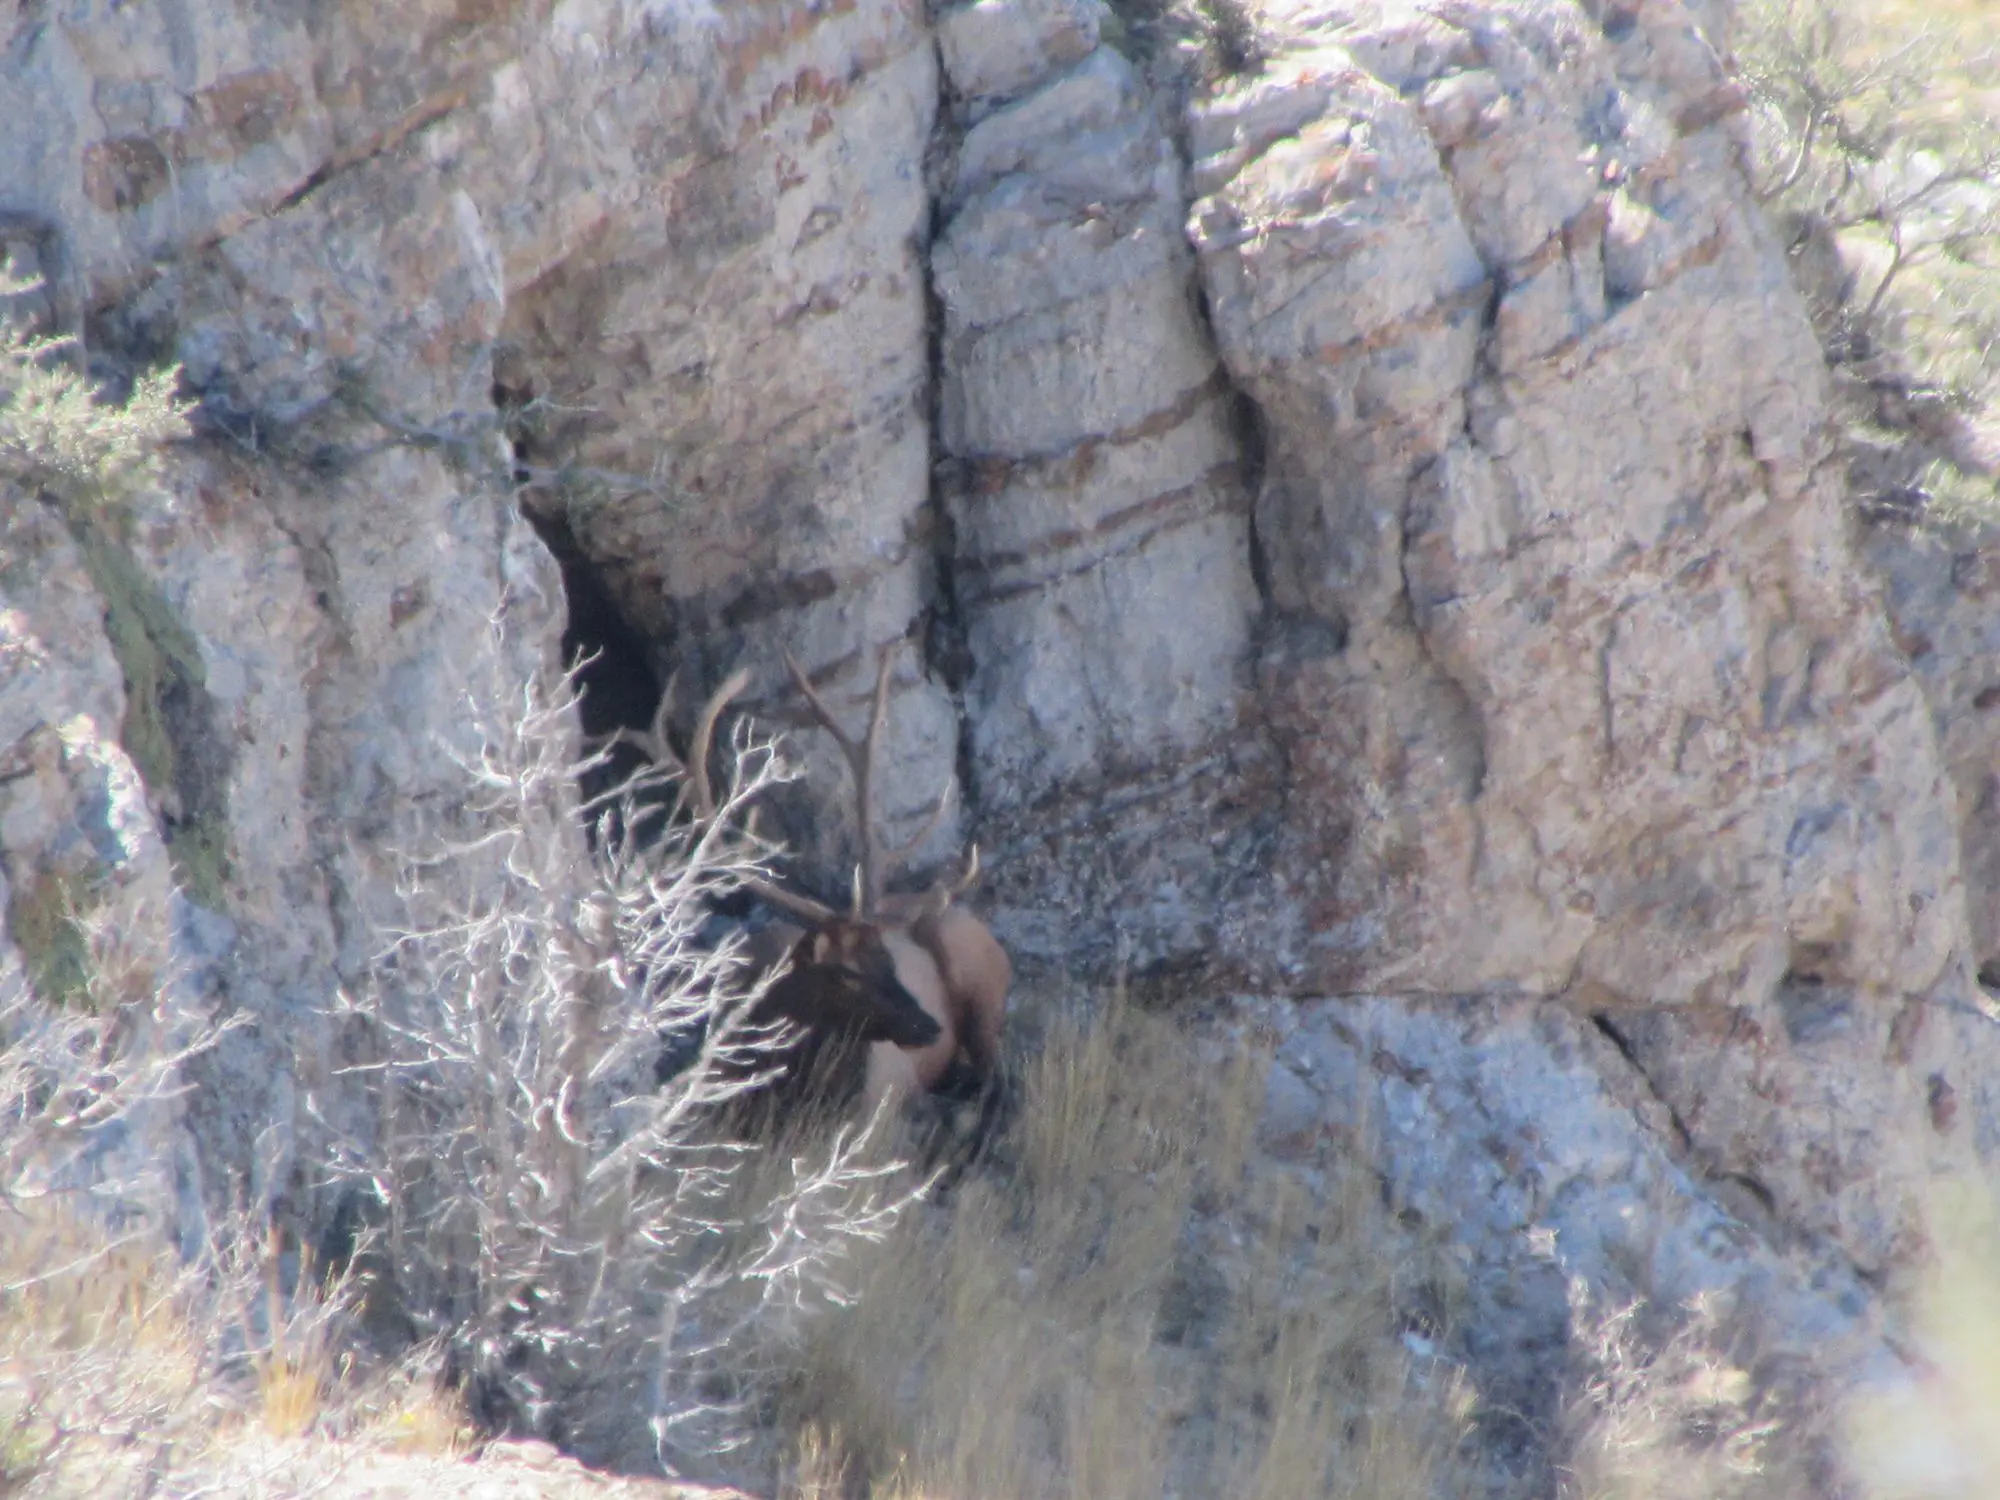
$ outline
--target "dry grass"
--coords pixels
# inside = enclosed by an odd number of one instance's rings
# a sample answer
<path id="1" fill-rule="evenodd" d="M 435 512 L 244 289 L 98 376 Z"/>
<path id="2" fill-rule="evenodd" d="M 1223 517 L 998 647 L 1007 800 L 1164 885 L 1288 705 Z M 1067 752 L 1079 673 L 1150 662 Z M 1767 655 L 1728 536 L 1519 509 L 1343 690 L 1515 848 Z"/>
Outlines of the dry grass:
<path id="1" fill-rule="evenodd" d="M 457 1457 L 471 1447 L 471 1430 L 457 1398 L 436 1380 L 436 1361 L 419 1355 L 375 1371 L 344 1355 L 345 1286 L 281 1285 L 280 1267 L 292 1263 L 274 1242 L 240 1232 L 220 1249 L 186 1264 L 160 1237 L 143 1231 L 121 1240 L 43 1199 L 11 1204 L 0 1221 L 0 1498 L 204 1494 L 218 1473 L 261 1471 L 256 1454 L 290 1452 L 311 1439 L 312 1473 L 264 1492 L 307 1494 L 360 1454 L 378 1451 Z"/>
<path id="2" fill-rule="evenodd" d="M 787 1483 L 795 1495 L 951 1496 L 953 1500 L 1147 1500 L 1174 1491 L 1246 1497 L 1430 1495 L 1455 1470 L 1468 1407 L 1456 1381 L 1442 1375 L 1426 1388 L 1393 1323 L 1391 1236 L 1369 1183 L 1338 1171 L 1322 1183 L 1247 1164 L 1265 1057 L 1248 1047 L 1223 1064 L 1200 1056 L 1179 1027 L 1113 999 L 1094 1020 L 1059 1019 L 1021 1086 L 1017 1122 L 996 1163 L 962 1182 L 948 1204 L 910 1217 L 867 1267 L 852 1308 L 812 1330 L 781 1414 L 795 1446 Z"/>
<path id="3" fill-rule="evenodd" d="M 456 1458 L 468 1452 L 474 1444 L 474 1433 L 460 1398 L 442 1382 L 435 1369 L 421 1367 L 414 1373 L 402 1367 L 384 1381 L 379 1397 L 360 1406 L 365 1419 L 361 1437 L 366 1444 L 394 1453 Z"/>
<path id="4" fill-rule="evenodd" d="M 135 1245 L 116 1245 L 57 1212 L 7 1210 L 0 1234 L 0 1495 L 118 1493 L 137 1484 L 153 1447 L 188 1435 L 203 1373 L 196 1348 L 174 1303 L 175 1275 L 158 1252 Z"/>
<path id="5" fill-rule="evenodd" d="M 1727 1353 L 1732 1331 L 1717 1302 L 1697 1302 L 1667 1334 L 1642 1334 L 1643 1304 L 1597 1308 L 1585 1288 L 1573 1283 L 1571 1301 L 1582 1376 L 1569 1401 L 1564 1500 L 1750 1500 L 1815 1494 L 1796 1469 L 1796 1443 L 1787 1441 L 1771 1395 Z"/>
<path id="6" fill-rule="evenodd" d="M 811 1323 L 776 1417 L 788 1449 L 778 1489 L 789 1500 L 1152 1500 L 1163 1495 L 1227 1495 L 1231 1500 L 1384 1499 L 1516 1493 L 1471 1450 L 1474 1392 L 1457 1366 L 1412 1354 L 1425 1346 L 1398 1315 L 1417 1285 L 1451 1277 L 1385 1213 L 1350 1141 L 1307 1168 L 1277 1167 L 1251 1150 L 1266 1056 L 1245 1046 L 1222 1066 L 1170 1021 L 1112 1000 L 1093 1021 L 1059 1020 L 1023 1080 L 1017 1118 L 994 1163 L 961 1182 L 950 1201 L 912 1213 L 861 1271 L 852 1307 Z M 1546 1434 L 1561 1500 L 1806 1500 L 1831 1493 L 1828 1464 L 1845 1448 L 1857 1500 L 1971 1500 L 2000 1494 L 2000 1455 L 1989 1417 L 2000 1397 L 2000 1214 L 1988 1214 L 1972 1233 L 1950 1228 L 1912 1295 L 1928 1370 L 1890 1403 L 1872 1401 L 1846 1423 L 1763 1369 L 1723 1301 L 1672 1309 L 1597 1305 L 1581 1285 L 1572 1290 L 1572 1385 L 1560 1431 Z"/>
<path id="7" fill-rule="evenodd" d="M 1228 1056 L 1114 997 L 1093 1020 L 1059 1019 L 1022 1081 L 1018 1116 L 991 1163 L 966 1176 L 947 1199 L 905 1213 L 829 1300 L 728 1344 L 709 1373 L 768 1390 L 741 1359 L 759 1347 L 792 1358 L 773 1417 L 788 1450 L 780 1492 L 797 1500 L 1139 1500 L 1207 1493 L 1239 1500 L 1388 1500 L 1480 1494 L 1466 1450 L 1472 1397 L 1452 1365 L 1416 1358 L 1396 1308 L 1408 1300 L 1412 1247 L 1344 1142 L 1307 1167 L 1276 1167 L 1251 1150 L 1266 1053 L 1244 1044 Z M 280 1281 L 281 1246 L 250 1235 L 194 1272 L 152 1240 L 117 1241 L 39 1200 L 13 1204 L 0 1234 L 0 1496 L 238 1493 L 305 1494 L 381 1451 L 451 1459 L 470 1448 L 469 1423 L 424 1356 L 372 1376 L 340 1358 L 340 1296 Z M 1574 1328 L 1582 1375 L 1570 1407 L 1563 1500 L 1799 1500 L 1826 1492 L 1781 1458 L 1779 1416 L 1731 1348 L 1727 1317 L 1699 1307 L 1664 1334 L 1639 1308 L 1593 1309 L 1579 1290 Z M 1849 1445 L 1869 1500 L 1971 1500 L 2000 1492 L 2000 1455 L 1988 1417 L 2000 1395 L 2000 1295 L 1993 1276 L 2000 1217 L 1941 1213 L 1936 1255 L 1912 1289 L 1924 1374 L 1857 1411 Z M 775 1148 L 744 1174 L 729 1222 L 755 1223 L 759 1203 L 795 1206 L 807 1156 Z"/>
<path id="8" fill-rule="evenodd" d="M 0 1496 L 139 1494 L 199 1465 L 228 1433 L 252 1422 L 287 1435 L 304 1431 L 320 1418 L 332 1367 L 308 1365 L 304 1351 L 327 1347 L 313 1324 L 322 1310 L 262 1303 L 254 1284 L 237 1278 L 242 1265 L 191 1269 L 152 1233 L 118 1239 L 42 1199 L 10 1204 L 0 1236 Z"/>

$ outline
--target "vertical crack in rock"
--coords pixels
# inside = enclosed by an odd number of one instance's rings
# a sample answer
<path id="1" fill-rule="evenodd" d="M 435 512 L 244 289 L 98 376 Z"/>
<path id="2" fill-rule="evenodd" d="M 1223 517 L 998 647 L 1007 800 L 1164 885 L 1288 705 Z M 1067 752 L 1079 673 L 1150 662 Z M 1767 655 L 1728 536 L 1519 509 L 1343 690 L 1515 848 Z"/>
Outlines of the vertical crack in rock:
<path id="1" fill-rule="evenodd" d="M 942 441 L 945 311 L 934 268 L 934 255 L 943 229 L 947 184 L 963 133 L 953 116 L 950 79 L 937 27 L 932 25 L 929 38 L 936 58 L 936 103 L 932 130 L 925 156 L 926 217 L 919 254 L 925 309 L 925 374 L 923 409 L 929 444 L 925 500 L 936 599 L 921 644 L 926 664 L 950 692 L 956 723 L 955 773 L 968 837 L 976 833 L 982 802 L 966 689 L 977 665 L 968 640 L 961 590 L 958 532 L 945 494 L 950 457 Z"/>
<path id="2" fill-rule="evenodd" d="M 314 623 L 301 655 L 306 682 L 323 685 L 341 673 L 341 660 L 353 651 L 337 600 L 338 566 L 323 538 L 288 518 L 285 505 L 273 504 L 263 507 L 275 532 L 289 545 L 297 562 L 300 597 L 290 602 Z M 309 691 L 298 723 L 302 786 L 314 815 L 305 821 L 310 863 L 319 870 L 337 868 L 351 831 L 340 826 L 344 820 L 324 814 L 338 793 L 340 762 L 349 752 L 318 710 L 318 694 Z M 337 886 L 323 903 L 332 952 L 349 953 L 365 950 L 373 940 L 356 920 L 357 914 Z"/>
<path id="3" fill-rule="evenodd" d="M 1295 750 L 1288 780 L 1295 795 L 1283 878 L 1305 897 L 1300 958 L 1320 985 L 1449 991 L 1479 987 L 1480 965 L 1469 942 L 1447 961 L 1412 972 L 1406 960 L 1426 931 L 1487 932 L 1488 918 L 1432 910 L 1431 892 L 1468 888 L 1490 840 L 1477 810 L 1492 765 L 1478 646 L 1456 635 L 1460 491 L 1484 482 L 1476 447 L 1456 442 L 1470 429 L 1468 394 L 1488 328 L 1494 289 L 1420 115 L 1395 78 L 1374 78 L 1362 49 L 1277 39 L 1262 73 L 1208 90 L 1190 110 L 1188 234 L 1199 256 L 1210 328 L 1235 385 L 1256 401 L 1269 455 L 1255 515 L 1267 609 L 1286 648 L 1267 652 L 1266 707 Z M 1339 650 L 1312 649 L 1330 631 Z M 1320 622 L 1309 636 L 1295 622 Z"/>
<path id="4" fill-rule="evenodd" d="M 1732 1217 L 1753 1228 L 1772 1249 L 1782 1251 L 1794 1238 L 1795 1226 L 1790 1222 L 1776 1193 L 1753 1173 L 1719 1159 L 1686 1120 L 1671 1093 L 1649 1072 L 1637 1042 L 1605 1011 L 1595 1011 L 1587 1016 L 1594 1030 L 1610 1043 L 1642 1098 L 1630 1102 L 1636 1117 L 1657 1139 L 1663 1119 L 1671 1135 L 1661 1143 L 1669 1157 L 1705 1188 Z M 1862 1281 L 1870 1281 L 1873 1274 L 1840 1245 L 1821 1243 L 1820 1250 Z"/>
<path id="5" fill-rule="evenodd" d="M 1646 1071 L 1632 1043 L 1606 1012 L 1590 1012 L 1589 1020 L 1598 1033 L 1605 1038 L 1630 1070 L 1631 1075 L 1644 1089 L 1648 1098 L 1663 1111 L 1672 1128 L 1673 1146 L 1676 1152 L 1683 1155 L 1694 1150 L 1695 1138 L 1670 1100 L 1662 1094 Z"/>
<path id="6" fill-rule="evenodd" d="M 1477 694 L 1481 682 L 1472 663 L 1461 656 L 1455 661 L 1449 649 L 1452 643 L 1429 628 L 1429 616 L 1450 606 L 1451 599 L 1426 593 L 1438 580 L 1424 577 L 1421 550 L 1432 537 L 1435 518 L 1426 511 L 1434 497 L 1440 509 L 1448 502 L 1439 493 L 1446 484 L 1447 462 L 1441 458 L 1424 465 L 1410 483 L 1397 529 L 1401 595 L 1398 612 L 1406 621 L 1423 669 L 1423 690 L 1436 696 L 1439 716 L 1449 729 L 1442 738 L 1464 803 L 1472 810 L 1474 852 L 1482 842 L 1483 821 L 1476 807 L 1485 786 L 1488 758 L 1488 728 Z M 1468 877 L 1478 877 L 1476 859 L 1468 869 Z"/>
<path id="7" fill-rule="evenodd" d="M 1263 412 L 1250 393 L 1236 386 L 1223 365 L 1235 414 L 1234 428 L 1244 490 L 1250 502 L 1247 511 L 1248 563 L 1257 591 L 1263 619 L 1268 620 L 1273 604 L 1271 563 L 1268 544 L 1261 527 L 1258 500 L 1265 480 L 1267 442 Z M 1199 315 L 1212 345 L 1216 343 L 1214 323 L 1205 288 L 1197 281 Z"/>
<path id="8" fill-rule="evenodd" d="M 560 659 L 574 674 L 579 694 L 578 713 L 584 736 L 597 740 L 622 729 L 647 730 L 662 705 L 663 683 L 653 660 L 653 644 L 630 623 L 598 567 L 586 556 L 560 513 L 523 508 L 533 528 L 558 565 L 565 603 Z M 585 802 L 593 802 L 643 768 L 641 752 L 622 739 L 608 747 L 606 762 L 586 772 L 580 789 Z"/>

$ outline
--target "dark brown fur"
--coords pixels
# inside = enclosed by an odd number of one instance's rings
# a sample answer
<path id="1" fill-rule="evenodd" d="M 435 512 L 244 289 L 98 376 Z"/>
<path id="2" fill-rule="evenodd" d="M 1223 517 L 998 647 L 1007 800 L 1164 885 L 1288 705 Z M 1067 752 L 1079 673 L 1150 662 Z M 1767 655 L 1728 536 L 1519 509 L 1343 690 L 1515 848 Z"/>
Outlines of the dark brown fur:
<path id="1" fill-rule="evenodd" d="M 841 746 L 854 780 L 861 854 L 851 909 L 844 913 L 760 878 L 746 881 L 751 890 L 811 925 L 807 929 L 778 923 L 765 943 L 787 950 L 767 952 L 757 963 L 762 973 L 788 956 L 792 967 L 757 1004 L 754 1020 L 789 1023 L 796 1031 L 779 1061 L 780 1080 L 855 1070 L 823 1060 L 867 1048 L 864 1088 L 871 1106 L 909 1092 L 935 1090 L 962 1066 L 982 1092 L 1000 1080 L 1004 1016 L 1012 976 L 1010 959 L 986 925 L 955 902 L 977 877 L 976 848 L 956 884 L 941 881 L 921 894 L 889 895 L 884 888 L 888 870 L 913 852 L 942 817 L 948 798 L 941 795 L 919 835 L 901 848 L 883 849 L 874 818 L 875 752 L 885 720 L 898 642 L 881 652 L 866 732 L 859 740 L 843 729 L 796 660 L 787 655 L 787 666 L 814 717 Z M 690 810 L 698 820 L 718 816 L 706 764 L 714 728 L 723 710 L 748 684 L 748 673 L 738 671 L 708 701 L 698 718 L 686 766 Z M 664 701 L 649 736 L 626 736 L 657 760 L 665 756 Z"/>
<path id="2" fill-rule="evenodd" d="M 880 934 L 859 929 L 803 931 L 788 924 L 774 924 L 752 948 L 751 963 L 759 971 L 786 966 L 744 1016 L 745 1025 L 771 1035 L 771 1043 L 749 1058 L 731 1061 L 724 1069 L 746 1077 L 751 1071 L 771 1073 L 768 1091 L 776 1102 L 791 1103 L 810 1098 L 841 1106 L 868 1090 L 868 1049 L 873 1046 L 922 1047 L 936 1042 L 942 1033 L 939 1023 L 901 980 Z"/>

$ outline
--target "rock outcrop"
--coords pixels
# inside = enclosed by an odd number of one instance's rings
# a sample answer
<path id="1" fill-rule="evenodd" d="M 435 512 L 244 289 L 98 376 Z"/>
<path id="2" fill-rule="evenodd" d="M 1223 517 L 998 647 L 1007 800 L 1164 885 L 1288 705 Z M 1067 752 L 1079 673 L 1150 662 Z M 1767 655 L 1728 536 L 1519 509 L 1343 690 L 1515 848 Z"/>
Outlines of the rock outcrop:
<path id="1" fill-rule="evenodd" d="M 1740 103 L 1717 52 L 1677 7 L 1653 6 L 1607 30 L 1569 6 L 1545 4 L 1452 17 L 1365 6 L 1195 112 L 1193 227 L 1224 358 L 1264 416 L 1268 453 L 1258 532 L 1273 568 L 1260 704 L 1289 764 L 1288 824 L 1272 863 L 1293 902 L 1273 901 L 1264 949 L 1313 989 L 1556 996 L 1615 1034 L 1712 1175 L 1752 1183 L 1785 1223 L 1823 1235 L 1872 1270 L 1894 1251 L 1913 1142 L 1940 1143 L 1934 1100 L 1983 1087 L 1962 1060 L 1992 1045 L 1970 969 L 1953 805 L 1923 692 L 1885 630 L 1875 592 L 1850 552 L 1838 477 L 1824 461 L 1819 361 L 1806 321 L 1737 170 Z"/>
<path id="2" fill-rule="evenodd" d="M 598 0 L 520 8 L 425 0 L 280 11 L 214 0 L 170 11 L 18 9 L 0 28 L 0 236 L 48 272 L 53 311 L 109 373 L 181 360 L 202 434 L 111 527 L 0 492 L 0 962 L 37 974 L 30 908 L 82 883 L 129 896 L 196 1008 L 252 1017 L 210 1060 L 185 1119 L 213 1175 L 276 1161 L 330 1101 L 320 1006 L 369 960 L 368 925 L 412 810 L 451 795 L 466 685 L 520 679 L 559 649 L 566 574 L 603 617 L 571 643 L 620 645 L 639 717 L 671 669 L 689 695 L 747 661 L 755 711 L 782 720 L 785 650 L 858 704 L 884 642 L 922 643 L 897 680 L 886 812 L 908 827 L 941 785 L 960 793 L 928 854 L 982 841 L 996 926 L 1022 959 L 1285 1010 L 1270 1141 L 1347 1125 L 1357 1092 L 1410 1108 L 1377 1143 L 1385 1176 L 1417 1213 L 1455 1218 L 1499 1289 L 1542 1228 L 1588 1272 L 1664 1298 L 1755 1278 L 1783 1339 L 1865 1332 L 1866 1283 L 1907 1248 L 1913 1183 L 1996 1142 L 1996 1033 L 1976 972 L 1999 945 L 1989 697 L 1959 579 L 1891 546 L 1893 623 L 1854 554 L 1811 330 L 1742 177 L 1743 114 L 1720 4 L 1264 0 L 1249 70 L 1199 75 L 1170 37 L 1091 0 Z M 791 827 L 823 876 L 842 865 L 831 760 Z M 1643 1203 L 1647 1249 L 1611 1252 L 1596 1228 Z M 1504 1212 L 1458 1206 L 1506 1183 Z"/>

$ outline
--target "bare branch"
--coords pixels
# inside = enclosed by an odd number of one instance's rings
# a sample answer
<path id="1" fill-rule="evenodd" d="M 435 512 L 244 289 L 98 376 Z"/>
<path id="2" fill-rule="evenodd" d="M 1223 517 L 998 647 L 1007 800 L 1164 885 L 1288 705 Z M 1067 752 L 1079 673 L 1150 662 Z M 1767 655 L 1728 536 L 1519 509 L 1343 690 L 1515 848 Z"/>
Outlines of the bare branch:
<path id="1" fill-rule="evenodd" d="M 361 1028 L 349 1080 L 372 1090 L 378 1107 L 370 1130 L 340 1140 L 340 1177 L 376 1217 L 404 1307 L 522 1427 L 542 1431 L 561 1417 L 571 1442 L 606 1441 L 618 1423 L 647 1425 L 671 1462 L 680 1443 L 712 1448 L 726 1440 L 734 1416 L 701 1376 L 724 1353 L 752 1370 L 772 1316 L 836 1298 L 843 1247 L 872 1232 L 893 1167 L 858 1174 L 837 1141 L 822 1177 L 811 1167 L 759 1200 L 746 1173 L 758 1160 L 708 1131 L 715 1109 L 761 1083 L 774 1036 L 750 1015 L 775 976 L 750 974 L 740 939 L 713 944 L 704 937 L 712 898 L 745 887 L 779 900 L 749 814 L 760 795 L 790 773 L 771 744 L 739 726 L 719 772 L 710 766 L 719 721 L 749 680 L 736 672 L 700 710 L 684 764 L 670 755 L 666 702 L 632 742 L 681 781 L 687 817 L 656 820 L 639 839 L 629 812 L 611 819 L 593 857 L 573 821 L 575 762 L 562 747 L 573 686 L 541 684 L 514 718 L 482 708 L 495 697 L 475 690 L 473 780 L 464 806 L 440 811 L 435 840 L 408 861 L 400 911 L 384 914 L 386 963 L 367 998 L 343 1002 L 348 1029 Z M 651 765 L 626 787 L 658 784 Z M 781 1202 L 786 1193 L 807 1194 L 819 1207 Z"/>

